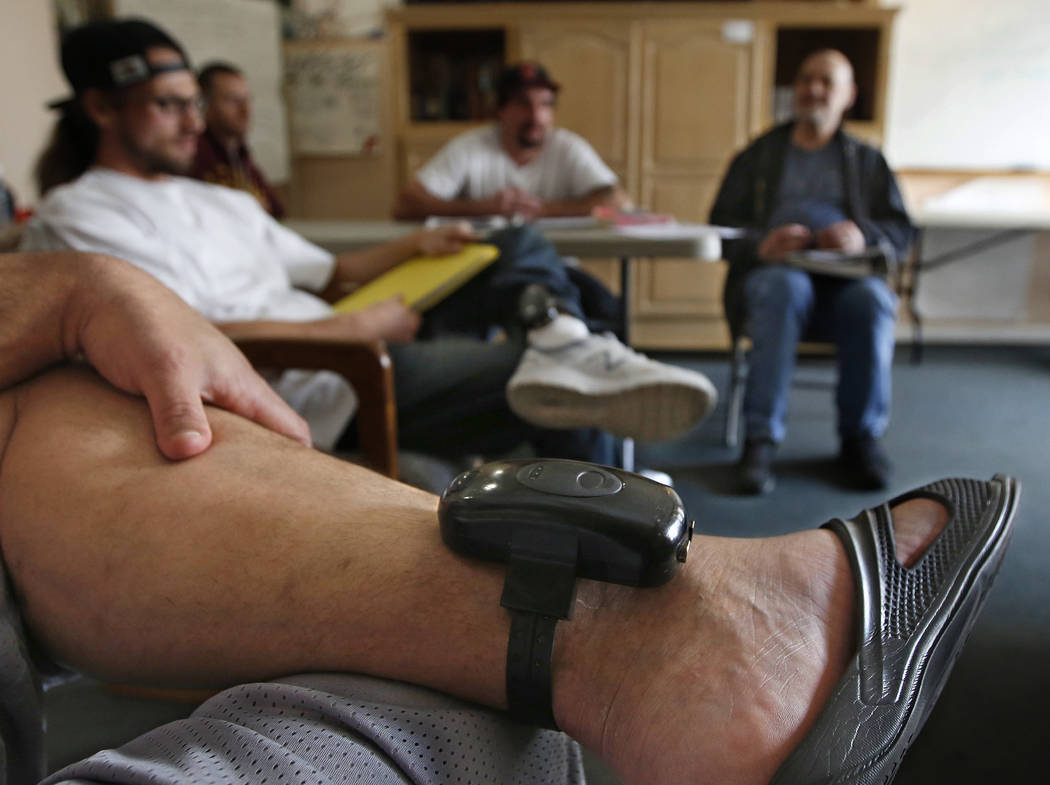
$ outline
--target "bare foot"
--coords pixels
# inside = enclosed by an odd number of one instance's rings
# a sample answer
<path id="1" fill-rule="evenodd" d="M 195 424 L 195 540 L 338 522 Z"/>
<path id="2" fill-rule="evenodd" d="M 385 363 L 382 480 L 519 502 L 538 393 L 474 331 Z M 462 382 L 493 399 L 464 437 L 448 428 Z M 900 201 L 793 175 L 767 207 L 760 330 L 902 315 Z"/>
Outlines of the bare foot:
<path id="1" fill-rule="evenodd" d="M 695 538 L 689 562 L 681 575 L 661 590 L 630 590 L 605 584 L 581 584 L 575 621 L 564 624 L 555 659 L 555 713 L 561 727 L 599 755 L 629 785 L 653 783 L 766 783 L 810 728 L 855 652 L 854 584 L 845 551 L 834 533 L 815 529 L 769 540 Z M 899 560 L 913 562 L 946 524 L 947 512 L 936 502 L 920 499 L 906 502 L 893 510 Z"/>

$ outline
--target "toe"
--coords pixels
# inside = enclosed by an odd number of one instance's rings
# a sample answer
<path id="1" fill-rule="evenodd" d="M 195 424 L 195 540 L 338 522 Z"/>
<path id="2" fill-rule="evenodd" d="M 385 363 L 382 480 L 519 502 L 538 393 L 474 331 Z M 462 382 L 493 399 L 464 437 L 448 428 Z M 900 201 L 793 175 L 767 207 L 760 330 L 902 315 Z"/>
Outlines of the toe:
<path id="1" fill-rule="evenodd" d="M 893 508 L 894 534 L 896 542 L 896 558 L 902 565 L 910 567 L 916 562 L 936 538 L 947 523 L 949 515 L 948 510 L 940 503 L 930 499 L 919 498 L 909 500 Z"/>

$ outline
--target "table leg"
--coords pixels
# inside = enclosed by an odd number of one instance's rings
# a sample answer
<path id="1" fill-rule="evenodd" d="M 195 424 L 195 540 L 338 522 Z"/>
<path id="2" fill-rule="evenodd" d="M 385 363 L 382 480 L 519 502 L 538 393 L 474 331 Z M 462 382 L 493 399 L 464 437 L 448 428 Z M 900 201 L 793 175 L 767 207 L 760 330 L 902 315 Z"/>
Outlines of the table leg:
<path id="1" fill-rule="evenodd" d="M 623 256 L 619 258 L 620 266 L 621 314 L 620 334 L 625 344 L 630 345 L 631 339 L 629 332 L 630 326 L 631 292 L 630 257 Z"/>
<path id="2" fill-rule="evenodd" d="M 917 300 L 919 279 L 922 266 L 924 238 L 925 231 L 921 227 L 917 234 L 914 261 L 909 272 L 906 285 L 907 289 L 906 294 L 907 298 L 909 315 L 912 325 L 911 362 L 917 364 L 921 363 L 923 347 L 922 318 L 918 308 Z"/>
<path id="3" fill-rule="evenodd" d="M 621 313 L 620 334 L 625 344 L 630 345 L 630 319 L 631 297 L 630 259 L 627 255 L 619 258 L 620 264 Z M 634 441 L 631 437 L 622 439 L 621 452 L 621 468 L 632 473 L 635 469 Z"/>
<path id="4" fill-rule="evenodd" d="M 995 248 L 1031 232 L 1031 229 L 1009 229 L 997 231 L 986 238 L 968 243 L 928 259 L 924 257 L 923 249 L 925 229 L 920 228 L 916 245 L 917 249 L 916 261 L 913 265 L 908 286 L 909 314 L 913 320 L 915 332 L 912 347 L 912 362 L 917 363 L 921 360 L 922 348 L 922 323 L 917 304 L 918 281 L 921 271 L 935 269 L 975 255 L 983 251 Z"/>
<path id="5" fill-rule="evenodd" d="M 622 439 L 621 450 L 621 468 L 629 472 L 635 472 L 635 461 L 634 440 L 630 437 L 626 437 Z"/>

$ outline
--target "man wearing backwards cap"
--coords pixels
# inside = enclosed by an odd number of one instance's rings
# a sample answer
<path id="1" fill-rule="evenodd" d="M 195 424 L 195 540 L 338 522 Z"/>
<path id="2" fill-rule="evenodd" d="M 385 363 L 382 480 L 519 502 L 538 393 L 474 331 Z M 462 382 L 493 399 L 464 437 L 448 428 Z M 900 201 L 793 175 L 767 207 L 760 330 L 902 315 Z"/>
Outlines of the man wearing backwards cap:
<path id="1" fill-rule="evenodd" d="M 401 446 L 462 453 L 499 451 L 528 440 L 541 454 L 612 462 L 612 439 L 593 428 L 641 438 L 669 438 L 695 423 L 713 405 L 714 389 L 703 375 L 648 360 L 612 338 L 588 332 L 579 295 L 560 261 L 536 235 L 510 233 L 495 264 L 422 318 L 394 298 L 351 314 L 334 314 L 328 304 L 302 288 L 332 299 L 414 255 L 449 253 L 474 237 L 464 224 L 419 231 L 386 245 L 335 257 L 278 224 L 247 194 L 177 176 L 190 167 L 202 127 L 198 86 L 182 51 L 170 37 L 146 21 L 99 21 L 74 30 L 63 41 L 62 64 L 75 93 L 38 168 L 42 189 L 50 188 L 28 233 L 27 250 L 70 248 L 124 258 L 154 275 L 207 317 L 235 335 L 272 334 L 276 320 L 286 335 L 388 341 L 394 362 Z M 349 387 L 332 375 L 285 372 L 274 386 L 310 424 L 315 444 L 328 449 L 338 444 L 350 415 Z M 512 337 L 501 344 L 481 340 L 492 325 L 505 325 Z M 542 305 L 507 324 L 525 302 Z"/>
<path id="2" fill-rule="evenodd" d="M 593 207 L 603 205 L 622 206 L 628 201 L 615 175 L 583 138 L 565 129 L 553 127 L 555 102 L 560 86 L 539 63 L 525 62 L 504 69 L 497 87 L 497 123 L 463 133 L 451 140 L 416 173 L 416 178 L 401 191 L 394 213 L 397 218 L 422 218 L 432 215 L 468 216 L 473 215 L 523 216 L 528 219 L 547 216 L 588 215 Z"/>

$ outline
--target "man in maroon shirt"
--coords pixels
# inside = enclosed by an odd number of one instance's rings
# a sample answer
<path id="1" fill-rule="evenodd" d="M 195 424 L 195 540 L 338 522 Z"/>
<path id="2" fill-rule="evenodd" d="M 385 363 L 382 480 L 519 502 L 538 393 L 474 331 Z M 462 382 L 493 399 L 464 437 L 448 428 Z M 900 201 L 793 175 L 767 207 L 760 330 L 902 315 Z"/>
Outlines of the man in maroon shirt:
<path id="1" fill-rule="evenodd" d="M 205 181 L 246 191 L 254 195 L 268 212 L 277 219 L 283 218 L 285 211 L 283 205 L 252 158 L 246 142 L 246 137 L 251 119 L 251 91 L 241 71 L 229 63 L 214 62 L 205 66 L 197 76 L 205 103 L 206 128 L 199 140 L 197 152 L 190 176 Z"/>

